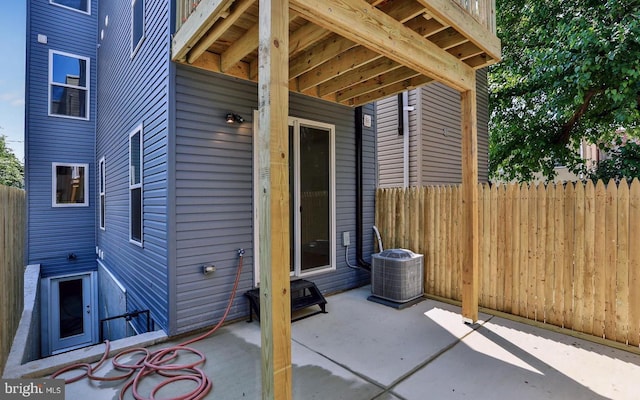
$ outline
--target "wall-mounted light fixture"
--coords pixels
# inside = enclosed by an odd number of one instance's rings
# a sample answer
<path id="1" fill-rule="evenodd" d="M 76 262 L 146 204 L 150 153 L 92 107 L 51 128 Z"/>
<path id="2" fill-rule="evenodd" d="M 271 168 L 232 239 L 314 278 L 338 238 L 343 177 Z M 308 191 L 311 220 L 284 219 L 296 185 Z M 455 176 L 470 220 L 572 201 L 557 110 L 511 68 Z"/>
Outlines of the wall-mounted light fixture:
<path id="1" fill-rule="evenodd" d="M 241 116 L 235 113 L 234 113 L 231 112 L 226 114 L 226 122 L 230 124 L 237 122 L 240 123 L 244 122 L 244 118 Z"/>

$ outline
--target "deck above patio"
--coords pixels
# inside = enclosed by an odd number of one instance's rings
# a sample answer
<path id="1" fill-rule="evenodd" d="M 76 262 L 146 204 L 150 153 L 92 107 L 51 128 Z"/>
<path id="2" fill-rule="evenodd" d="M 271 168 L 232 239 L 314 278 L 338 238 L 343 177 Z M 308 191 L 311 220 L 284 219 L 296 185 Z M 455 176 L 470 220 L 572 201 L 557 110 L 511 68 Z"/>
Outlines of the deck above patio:
<path id="1" fill-rule="evenodd" d="M 289 90 L 350 106 L 357 106 L 434 81 L 440 81 L 460 91 L 473 89 L 473 70 L 498 62 L 501 56 L 500 41 L 496 36 L 495 15 L 495 0 L 327 0 L 321 1 L 291 0 L 289 16 Z M 258 55 L 259 29 L 257 0 L 178 0 L 176 8 L 176 33 L 173 40 L 172 59 L 179 62 L 257 82 L 259 60 Z"/>

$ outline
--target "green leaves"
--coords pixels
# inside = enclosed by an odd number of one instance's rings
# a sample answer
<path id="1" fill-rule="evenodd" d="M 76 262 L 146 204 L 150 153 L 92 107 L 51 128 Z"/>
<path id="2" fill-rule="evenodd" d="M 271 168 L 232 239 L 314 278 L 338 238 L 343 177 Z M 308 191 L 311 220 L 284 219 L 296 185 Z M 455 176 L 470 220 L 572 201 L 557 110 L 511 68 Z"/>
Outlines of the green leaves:
<path id="1" fill-rule="evenodd" d="M 11 186 L 21 188 L 24 186 L 24 169 L 22 164 L 13 153 L 10 149 L 6 147 L 6 138 L 4 135 L 0 135 L 0 185 Z"/>
<path id="2" fill-rule="evenodd" d="M 592 144 L 611 139 L 618 126 L 633 129 L 640 124 L 640 0 L 587 0 L 579 2 L 569 2 L 558 0 L 498 0 L 497 9 L 498 32 L 503 44 L 503 61 L 489 69 L 491 119 L 490 124 L 490 167 L 493 178 L 527 180 L 536 174 L 542 173 L 549 179 L 553 177 L 553 165 L 560 162 L 576 170 L 582 168 L 577 145 L 584 139 Z"/>

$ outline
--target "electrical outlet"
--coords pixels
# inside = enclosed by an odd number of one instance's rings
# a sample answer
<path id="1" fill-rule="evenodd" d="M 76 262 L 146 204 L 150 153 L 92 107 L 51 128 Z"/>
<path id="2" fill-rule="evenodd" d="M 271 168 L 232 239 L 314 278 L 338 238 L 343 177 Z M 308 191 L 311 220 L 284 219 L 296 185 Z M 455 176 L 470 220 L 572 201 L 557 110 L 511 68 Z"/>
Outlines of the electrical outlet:
<path id="1" fill-rule="evenodd" d="M 343 246 L 345 246 L 345 247 L 350 245 L 350 234 L 348 231 L 344 231 L 346 232 L 343 232 Z"/>

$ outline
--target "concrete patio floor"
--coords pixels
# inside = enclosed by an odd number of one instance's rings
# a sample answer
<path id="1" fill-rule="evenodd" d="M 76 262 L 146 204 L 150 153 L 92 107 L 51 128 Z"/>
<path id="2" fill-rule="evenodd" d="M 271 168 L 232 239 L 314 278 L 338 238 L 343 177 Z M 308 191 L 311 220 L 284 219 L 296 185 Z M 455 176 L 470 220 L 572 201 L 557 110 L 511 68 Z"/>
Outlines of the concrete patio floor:
<path id="1" fill-rule="evenodd" d="M 463 325 L 458 307 L 427 299 L 401 311 L 368 301 L 369 286 L 328 297 L 327 314 L 320 314 L 292 323 L 293 398 L 330 400 L 343 399 L 355 400 L 428 399 L 640 399 L 640 356 L 627 352 L 488 315 L 481 315 L 481 320 L 474 326 Z M 213 381 L 213 388 L 206 399 L 261 399 L 260 331 L 258 322 L 248 323 L 241 321 L 222 328 L 212 336 L 191 346 L 205 353 L 207 360 L 202 368 Z M 116 399 L 122 384 L 82 381 L 66 385 L 66 399 Z M 189 390 L 188 383 L 167 387 L 158 393 L 163 398 L 174 396 Z M 120 374 L 107 363 L 99 371 L 99 375 Z M 159 382 L 159 378 L 151 377 L 140 386 L 144 391 Z M 186 340 L 180 340 L 153 346 L 149 349 L 161 348 Z M 132 398 L 130 390 L 125 398 Z"/>

